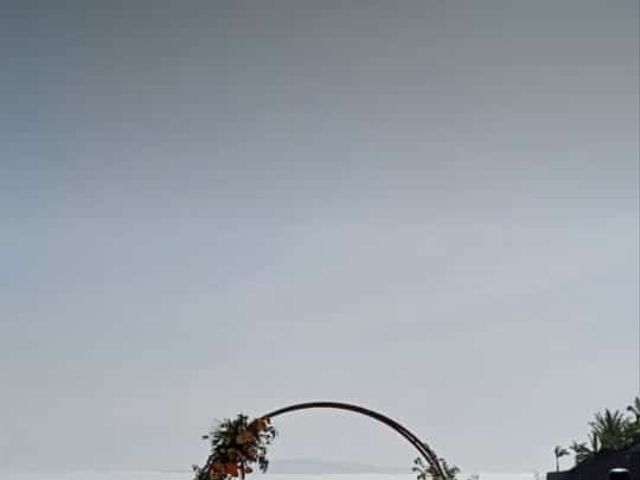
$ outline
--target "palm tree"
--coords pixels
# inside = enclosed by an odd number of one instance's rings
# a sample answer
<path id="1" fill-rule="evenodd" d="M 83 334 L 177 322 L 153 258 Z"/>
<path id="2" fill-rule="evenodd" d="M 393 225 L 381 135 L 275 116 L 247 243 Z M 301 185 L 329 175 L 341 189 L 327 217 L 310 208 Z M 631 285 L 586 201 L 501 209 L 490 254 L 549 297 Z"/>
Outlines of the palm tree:
<path id="1" fill-rule="evenodd" d="M 628 422 L 629 432 L 629 436 L 631 441 L 636 441 L 640 440 L 640 397 L 636 396 L 632 404 L 627 406 L 626 410 L 631 413 L 634 417 L 633 421 Z"/>
<path id="2" fill-rule="evenodd" d="M 602 448 L 616 450 L 621 449 L 628 445 L 630 438 L 630 433 L 629 422 L 619 410 L 611 411 L 607 409 L 602 413 L 599 412 L 595 414 L 594 421 L 590 422 L 593 434 L 596 435 Z"/>
<path id="3" fill-rule="evenodd" d="M 559 458 L 560 458 L 569 454 L 568 450 L 560 446 L 556 446 L 554 449 L 554 453 L 556 464 L 556 472 L 559 472 Z"/>
<path id="4" fill-rule="evenodd" d="M 575 441 L 571 444 L 570 449 L 574 452 L 576 464 L 580 463 L 589 458 L 595 455 L 600 449 L 598 437 L 592 432 L 589 436 L 589 445 L 584 442 L 579 443 Z"/>
<path id="5" fill-rule="evenodd" d="M 636 396 L 633 401 L 631 405 L 627 406 L 626 410 L 631 413 L 635 417 L 635 421 L 636 423 L 640 423 L 640 396 Z"/>

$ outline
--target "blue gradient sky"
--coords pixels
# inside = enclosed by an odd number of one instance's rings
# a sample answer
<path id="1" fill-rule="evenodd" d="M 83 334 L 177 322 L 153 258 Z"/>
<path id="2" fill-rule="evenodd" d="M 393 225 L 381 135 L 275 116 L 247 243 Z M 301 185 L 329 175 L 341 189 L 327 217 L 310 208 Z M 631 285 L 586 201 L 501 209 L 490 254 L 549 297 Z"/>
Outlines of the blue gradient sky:
<path id="1" fill-rule="evenodd" d="M 5 468 L 64 469 L 79 467 L 182 467 L 205 458 L 199 436 L 214 419 L 244 411 L 254 415 L 294 401 L 322 398 L 361 402 L 401 419 L 464 470 L 523 470 L 552 467 L 552 447 L 585 436 L 590 414 L 603 407 L 623 407 L 638 392 L 639 186 L 638 2 L 634 1 L 270 1 L 5 1 L 0 2 L 0 216 L 0 309 L 0 465 Z M 414 455 L 390 433 L 359 419 L 324 413 L 284 419 L 274 458 L 310 457 L 407 466 Z"/>

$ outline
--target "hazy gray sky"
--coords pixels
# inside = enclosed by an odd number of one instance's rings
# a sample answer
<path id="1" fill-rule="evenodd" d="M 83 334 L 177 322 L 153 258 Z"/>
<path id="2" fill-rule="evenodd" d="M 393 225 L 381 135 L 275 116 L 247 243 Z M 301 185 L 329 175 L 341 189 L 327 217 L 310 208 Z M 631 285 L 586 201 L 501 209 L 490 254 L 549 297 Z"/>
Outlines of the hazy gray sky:
<path id="1" fill-rule="evenodd" d="M 638 1 L 630 1 L 240 1 L 3 1 L 0 18 L 1 270 L 0 465 L 6 468 L 65 469 L 79 467 L 186 467 L 205 458 L 205 445 L 198 439 L 214 419 L 244 411 L 254 416 L 298 400 L 329 399 L 359 402 L 392 415 L 428 440 L 436 450 L 468 470 L 519 470 L 551 468 L 553 446 L 583 437 L 595 409 L 625 406 L 638 391 L 639 186 Z M 273 459 L 309 457 L 408 466 L 415 454 L 390 432 L 363 419 L 323 412 L 282 419 Z"/>

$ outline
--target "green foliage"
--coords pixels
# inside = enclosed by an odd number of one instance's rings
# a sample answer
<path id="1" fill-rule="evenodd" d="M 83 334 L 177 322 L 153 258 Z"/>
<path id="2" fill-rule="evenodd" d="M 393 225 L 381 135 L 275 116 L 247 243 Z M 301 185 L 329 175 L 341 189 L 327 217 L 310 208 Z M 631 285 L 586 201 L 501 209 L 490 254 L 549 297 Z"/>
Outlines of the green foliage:
<path id="1" fill-rule="evenodd" d="M 630 412 L 634 417 L 635 423 L 639 423 L 640 421 L 640 397 L 636 396 L 634 400 L 631 405 L 627 406 L 626 411 Z"/>
<path id="2" fill-rule="evenodd" d="M 630 435 L 631 431 L 630 426 L 630 421 L 618 410 L 612 411 L 607 409 L 602 413 L 599 412 L 595 414 L 594 419 L 590 424 L 592 433 L 597 437 L 603 449 L 618 450 L 626 447 L 631 441 Z"/>
<path id="3" fill-rule="evenodd" d="M 597 412 L 591 422 L 589 422 L 590 430 L 588 437 L 588 442 L 580 442 L 574 441 L 569 448 L 574 453 L 576 465 L 596 455 L 602 450 L 621 450 L 640 440 L 640 397 L 635 397 L 631 405 L 624 410 L 632 415 L 630 416 L 619 410 L 606 409 L 602 412 Z M 556 454 L 556 467 L 559 456 Z"/>
<path id="4" fill-rule="evenodd" d="M 633 441 L 640 441 L 640 397 L 637 396 L 631 405 L 627 406 L 626 411 L 633 415 L 633 419 L 628 425 L 628 433 L 632 440 Z"/>
<path id="5" fill-rule="evenodd" d="M 414 461 L 414 465 L 412 471 L 417 474 L 417 480 L 456 480 L 456 477 L 460 470 L 456 465 L 449 465 L 447 461 L 443 458 L 439 458 L 440 464 L 441 464 L 445 474 L 445 478 L 441 479 L 432 465 L 427 465 L 422 458 L 416 458 Z"/>
<path id="6" fill-rule="evenodd" d="M 571 444 L 570 448 L 573 452 L 575 456 L 576 463 L 580 463 L 585 460 L 597 454 L 600 449 L 600 443 L 597 436 L 593 432 L 589 434 L 589 439 L 588 443 L 584 442 L 579 443 L 575 441 Z"/>
<path id="7" fill-rule="evenodd" d="M 218 424 L 208 435 L 203 436 L 203 439 L 209 440 L 211 444 L 211 453 L 203 467 L 194 466 L 195 480 L 226 480 L 237 477 L 244 479 L 246 474 L 252 473 L 255 465 L 261 472 L 266 472 L 269 464 L 267 457 L 267 448 L 276 436 L 276 431 L 270 424 L 269 420 L 264 418 L 257 419 L 250 422 L 247 416 L 240 414 L 234 419 L 226 419 Z"/>

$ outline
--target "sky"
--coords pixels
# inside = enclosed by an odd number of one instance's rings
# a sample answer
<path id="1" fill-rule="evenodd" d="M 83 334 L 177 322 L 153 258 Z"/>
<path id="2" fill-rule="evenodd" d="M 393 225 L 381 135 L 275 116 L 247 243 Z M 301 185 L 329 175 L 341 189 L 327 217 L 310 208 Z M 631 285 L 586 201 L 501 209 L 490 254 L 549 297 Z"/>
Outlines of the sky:
<path id="1" fill-rule="evenodd" d="M 301 400 L 338 400 L 363 404 L 396 418 L 464 471 L 542 471 L 553 468 L 553 447 L 586 437 L 590 417 L 600 408 L 624 408 L 639 391 L 639 5 L 637 1 L 368 0 L 74 1 L 1 0 L 0 35 L 0 470 L 180 468 L 204 461 L 207 446 L 199 439 L 215 421 L 242 411 L 253 417 Z M 309 412 L 281 418 L 271 459 L 311 458 L 410 467 L 415 453 L 392 432 L 365 419 L 341 413 Z"/>

